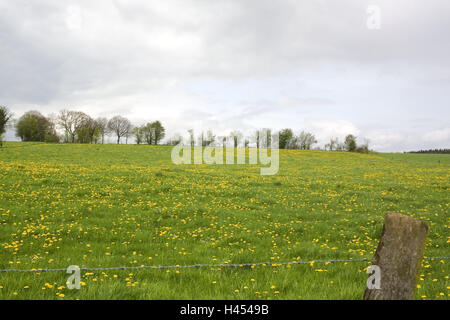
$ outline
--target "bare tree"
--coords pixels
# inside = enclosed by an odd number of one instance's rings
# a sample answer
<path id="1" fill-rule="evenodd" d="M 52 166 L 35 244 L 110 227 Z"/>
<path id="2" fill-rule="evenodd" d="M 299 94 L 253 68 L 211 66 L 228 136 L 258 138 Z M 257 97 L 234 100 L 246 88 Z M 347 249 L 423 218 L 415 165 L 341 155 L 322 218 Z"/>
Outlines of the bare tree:
<path id="1" fill-rule="evenodd" d="M 259 130 L 257 130 L 254 135 L 254 138 L 256 142 L 256 146 L 258 150 L 260 148 L 261 132 L 260 130 Z"/>
<path id="2" fill-rule="evenodd" d="M 233 139 L 234 147 L 235 148 L 237 148 L 240 140 L 242 139 L 242 134 L 241 132 L 237 130 L 238 131 L 233 131 L 230 133 L 230 137 Z"/>
<path id="3" fill-rule="evenodd" d="M 205 138 L 204 132 L 201 133 L 200 142 L 199 144 L 202 146 L 209 146 L 213 145 L 216 139 L 216 137 L 211 130 L 208 130 Z"/>
<path id="4" fill-rule="evenodd" d="M 317 141 L 314 135 L 313 134 L 308 132 L 303 131 L 298 135 L 293 137 L 289 143 L 289 149 L 294 149 L 309 150 L 311 149 L 313 145 L 317 143 Z"/>
<path id="5" fill-rule="evenodd" d="M 168 141 L 168 145 L 175 146 L 181 144 L 183 141 L 183 139 L 181 135 L 177 133 L 173 135 Z"/>
<path id="6" fill-rule="evenodd" d="M 120 138 L 129 135 L 132 129 L 132 126 L 129 120 L 121 116 L 114 116 L 108 123 L 108 129 L 117 136 L 117 144 L 120 144 Z"/>
<path id="7" fill-rule="evenodd" d="M 260 131 L 259 138 L 259 147 L 262 148 L 270 148 L 272 143 L 272 130 L 269 128 L 264 128 Z"/>
<path id="8" fill-rule="evenodd" d="M 126 144 L 128 144 L 128 140 L 132 135 L 133 129 L 134 131 L 134 126 L 130 124 L 130 128 L 129 128 L 128 132 L 126 132 L 124 136 L 125 136 L 126 140 Z"/>
<path id="9" fill-rule="evenodd" d="M 336 149 L 337 149 L 338 142 L 339 144 L 338 138 L 332 139 L 334 138 L 331 138 L 329 143 L 325 145 L 325 149 L 329 149 L 327 150 L 332 151 Z"/>
<path id="10" fill-rule="evenodd" d="M 369 145 L 371 141 L 369 139 L 365 138 L 364 137 L 364 142 L 363 147 L 367 148 L 368 151 L 369 149 Z"/>
<path id="11" fill-rule="evenodd" d="M 65 130 L 66 134 L 70 137 L 70 142 L 74 143 L 77 132 L 86 124 L 90 117 L 82 112 L 64 110 L 59 113 L 58 119 L 58 124 L 61 128 Z"/>
<path id="12" fill-rule="evenodd" d="M 204 133 L 202 130 L 202 132 L 198 139 L 198 145 L 203 147 L 204 145 L 205 147 L 205 142 L 204 142 L 205 140 Z"/>
<path id="13" fill-rule="evenodd" d="M 58 115 L 54 113 L 50 113 L 47 118 L 51 126 L 52 131 L 56 134 L 57 134 L 57 130 L 58 122 Z"/>
<path id="14" fill-rule="evenodd" d="M 96 120 L 98 128 L 98 131 L 101 137 L 101 143 L 104 144 L 104 139 L 108 129 L 108 119 L 103 117 L 99 118 L 96 119 Z"/>
<path id="15" fill-rule="evenodd" d="M 345 146 L 344 143 L 342 143 L 337 140 L 336 145 L 336 151 L 343 151 L 345 150 Z"/>
<path id="16" fill-rule="evenodd" d="M 226 148 L 227 144 L 227 138 L 229 137 L 225 136 L 218 136 L 217 139 L 219 146 L 221 143 L 222 147 L 222 148 Z"/>
<path id="17" fill-rule="evenodd" d="M 188 131 L 189 135 L 190 146 L 192 147 L 196 146 L 195 145 L 194 130 L 193 129 L 189 129 Z"/>
<path id="18" fill-rule="evenodd" d="M 216 140 L 216 135 L 214 135 L 214 133 L 210 130 L 207 131 L 207 136 L 206 141 L 207 139 L 207 145 L 210 146 L 210 145 L 214 145 Z"/>

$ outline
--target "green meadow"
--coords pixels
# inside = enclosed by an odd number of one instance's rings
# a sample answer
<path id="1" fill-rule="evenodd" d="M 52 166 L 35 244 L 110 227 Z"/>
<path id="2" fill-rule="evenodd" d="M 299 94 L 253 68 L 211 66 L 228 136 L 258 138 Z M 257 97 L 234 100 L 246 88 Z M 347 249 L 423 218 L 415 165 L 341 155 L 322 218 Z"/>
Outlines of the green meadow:
<path id="1" fill-rule="evenodd" d="M 428 222 L 430 230 L 425 249 L 425 257 L 449 257 L 450 155 L 392 154 L 361 154 L 340 152 L 280 150 L 280 172 L 274 176 L 260 176 L 260 165 L 174 165 L 171 161 L 171 148 L 162 146 L 41 144 L 9 142 L 0 150 L 0 269 L 19 269 L 66 268 L 73 264 L 81 267 L 160 266 L 203 264 L 234 264 L 268 262 L 273 264 L 256 266 L 93 271 L 81 271 L 81 290 L 70 290 L 65 286 L 69 275 L 64 272 L 0 273 L 0 299 L 361 299 L 366 286 L 368 261 L 277 265 L 281 262 L 371 258 L 377 246 L 386 211 L 398 212 Z M 416 299 L 450 299 L 449 260 L 433 259 L 422 262 Z"/>

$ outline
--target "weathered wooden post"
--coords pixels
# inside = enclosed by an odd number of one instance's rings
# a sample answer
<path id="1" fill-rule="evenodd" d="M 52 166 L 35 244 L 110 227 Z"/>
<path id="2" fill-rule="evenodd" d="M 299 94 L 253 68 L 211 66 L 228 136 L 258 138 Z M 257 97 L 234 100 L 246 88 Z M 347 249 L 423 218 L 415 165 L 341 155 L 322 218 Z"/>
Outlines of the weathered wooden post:
<path id="1" fill-rule="evenodd" d="M 380 284 L 379 288 L 371 288 L 367 287 L 364 296 L 364 300 L 413 300 L 415 297 L 418 273 L 422 262 L 425 239 L 428 233 L 428 225 L 421 221 L 409 217 L 394 213 L 387 213 L 380 241 L 372 262 L 372 266 L 378 266 L 375 271 L 379 271 L 380 280 Z"/>

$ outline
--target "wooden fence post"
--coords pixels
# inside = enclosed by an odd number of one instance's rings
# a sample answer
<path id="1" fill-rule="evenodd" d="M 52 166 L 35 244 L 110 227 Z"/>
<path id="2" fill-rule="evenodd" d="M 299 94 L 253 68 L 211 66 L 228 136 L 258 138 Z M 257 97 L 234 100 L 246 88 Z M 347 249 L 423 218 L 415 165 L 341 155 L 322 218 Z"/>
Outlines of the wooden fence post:
<path id="1" fill-rule="evenodd" d="M 409 217 L 394 213 L 387 213 L 380 241 L 372 262 L 373 267 L 378 265 L 381 279 L 379 289 L 367 287 L 364 296 L 364 300 L 413 300 L 415 296 L 418 276 L 423 257 L 423 253 L 425 241 L 428 231 L 428 225 L 421 221 Z"/>

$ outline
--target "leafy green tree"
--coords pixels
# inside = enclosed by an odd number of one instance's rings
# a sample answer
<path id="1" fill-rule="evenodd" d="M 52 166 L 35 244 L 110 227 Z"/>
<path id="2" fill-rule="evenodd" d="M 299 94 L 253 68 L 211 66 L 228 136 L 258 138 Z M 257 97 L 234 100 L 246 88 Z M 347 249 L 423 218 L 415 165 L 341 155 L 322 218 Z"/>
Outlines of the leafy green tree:
<path id="1" fill-rule="evenodd" d="M 99 130 L 99 123 L 95 120 L 88 116 L 84 118 L 84 120 L 78 127 L 76 131 L 76 139 L 78 143 L 90 144 L 91 143 L 97 143 L 99 139 L 100 135 Z"/>
<path id="2" fill-rule="evenodd" d="M 47 142 L 55 141 L 57 137 L 53 124 L 44 116 L 40 113 L 36 111 L 29 111 L 22 116 L 18 121 L 16 125 L 16 135 L 21 138 L 22 141 Z"/>
<path id="3" fill-rule="evenodd" d="M 3 107 L 5 106 L 0 106 L 0 148 L 3 144 L 3 140 L 2 139 L 3 135 L 6 131 L 6 126 L 11 118 L 12 116 L 12 115 L 8 109 L 9 108 Z"/>
<path id="4" fill-rule="evenodd" d="M 357 144 L 356 141 L 357 137 L 351 134 L 349 134 L 345 139 L 344 146 L 345 144 L 345 149 L 350 152 L 355 152 L 357 148 Z"/>
<path id="5" fill-rule="evenodd" d="M 139 133 L 142 137 L 142 141 L 150 145 L 158 145 L 165 136 L 165 129 L 162 125 L 160 121 L 156 121 L 154 122 L 150 122 L 143 126 L 139 127 L 140 128 Z"/>
<path id="6" fill-rule="evenodd" d="M 31 115 L 29 114 L 24 114 L 18 121 L 16 125 L 16 134 L 21 140 L 26 142 L 29 141 L 40 141 L 38 130 L 37 119 Z"/>
<path id="7" fill-rule="evenodd" d="M 153 130 L 153 141 L 155 145 L 158 145 L 165 136 L 165 129 L 162 125 L 160 121 L 156 121 L 152 123 L 151 122 L 151 127 Z"/>
<path id="8" fill-rule="evenodd" d="M 289 143 L 293 137 L 293 132 L 291 129 L 287 128 L 288 129 L 284 129 L 279 132 L 279 147 L 280 149 L 284 149 L 288 148 Z"/>
<path id="9" fill-rule="evenodd" d="M 76 142 L 78 143 L 85 144 L 89 144 L 91 141 L 90 137 L 89 128 L 87 127 L 82 127 L 77 130 Z"/>
<path id="10" fill-rule="evenodd" d="M 141 144 L 144 142 L 144 131 L 143 126 L 140 126 L 133 128 L 132 133 L 135 138 L 136 144 L 140 145 Z"/>
<path id="11" fill-rule="evenodd" d="M 141 127 L 142 134 L 143 136 L 143 140 L 146 144 L 150 145 L 153 144 L 154 138 L 154 132 L 151 123 L 147 123 L 147 124 Z"/>

